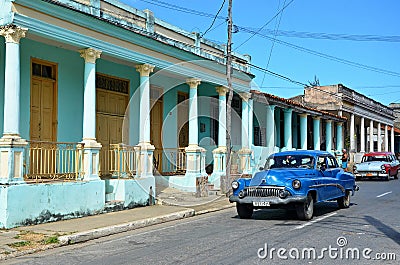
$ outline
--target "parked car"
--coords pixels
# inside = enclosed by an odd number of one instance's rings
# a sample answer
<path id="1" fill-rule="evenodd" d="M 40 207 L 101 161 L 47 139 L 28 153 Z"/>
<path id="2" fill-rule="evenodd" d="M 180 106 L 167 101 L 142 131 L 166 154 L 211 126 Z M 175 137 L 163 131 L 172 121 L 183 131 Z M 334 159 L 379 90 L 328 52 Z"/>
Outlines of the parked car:
<path id="1" fill-rule="evenodd" d="M 400 163 L 397 159 L 393 153 L 387 152 L 372 152 L 364 154 L 362 158 L 361 163 L 355 164 L 353 167 L 353 172 L 357 179 L 364 178 L 372 178 L 376 177 L 385 179 L 385 180 L 389 181 L 392 175 L 396 179 L 398 178 L 398 174 Z"/>
<path id="2" fill-rule="evenodd" d="M 336 200 L 340 209 L 350 207 L 350 197 L 358 188 L 355 183 L 355 178 L 353 174 L 345 171 L 339 167 L 337 161 L 334 156 L 329 153 L 324 151 L 306 150 L 296 151 L 289 151 L 272 154 L 267 160 L 264 167 L 251 178 L 240 178 L 232 182 L 233 194 L 229 198 L 231 203 L 236 202 L 237 212 L 240 218 L 251 218 L 254 209 L 284 207 L 295 207 L 298 218 L 302 220 L 308 220 L 312 219 L 314 210 L 314 204 L 325 201 Z"/>

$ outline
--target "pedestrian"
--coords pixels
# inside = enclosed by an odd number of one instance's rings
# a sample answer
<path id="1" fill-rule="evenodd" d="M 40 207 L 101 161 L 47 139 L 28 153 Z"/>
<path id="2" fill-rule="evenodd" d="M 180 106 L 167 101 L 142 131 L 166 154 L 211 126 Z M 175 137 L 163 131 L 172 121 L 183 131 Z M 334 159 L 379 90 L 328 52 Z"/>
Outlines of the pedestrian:
<path id="1" fill-rule="evenodd" d="M 345 169 L 343 170 L 347 172 L 348 170 L 347 171 L 348 158 L 348 154 L 345 148 L 344 150 L 343 148 L 342 153 L 342 159 L 341 157 L 342 164 L 342 168 Z"/>

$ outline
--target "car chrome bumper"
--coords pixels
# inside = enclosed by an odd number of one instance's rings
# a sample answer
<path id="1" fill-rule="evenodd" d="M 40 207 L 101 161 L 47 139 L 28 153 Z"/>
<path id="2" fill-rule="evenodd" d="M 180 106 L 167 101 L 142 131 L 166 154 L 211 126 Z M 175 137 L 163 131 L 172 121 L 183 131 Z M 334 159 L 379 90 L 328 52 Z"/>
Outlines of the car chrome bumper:
<path id="1" fill-rule="evenodd" d="M 239 196 L 232 195 L 228 198 L 231 203 L 236 202 L 243 204 L 253 204 L 253 202 L 267 202 L 271 205 L 284 205 L 292 203 L 299 203 L 304 202 L 307 198 L 307 196 L 290 196 L 284 199 L 283 199 L 276 197 L 253 197 L 249 196 L 242 198 L 237 197 Z"/>
<path id="2" fill-rule="evenodd" d="M 358 172 L 353 174 L 357 177 L 387 177 L 388 175 L 388 173 L 374 172 Z"/>

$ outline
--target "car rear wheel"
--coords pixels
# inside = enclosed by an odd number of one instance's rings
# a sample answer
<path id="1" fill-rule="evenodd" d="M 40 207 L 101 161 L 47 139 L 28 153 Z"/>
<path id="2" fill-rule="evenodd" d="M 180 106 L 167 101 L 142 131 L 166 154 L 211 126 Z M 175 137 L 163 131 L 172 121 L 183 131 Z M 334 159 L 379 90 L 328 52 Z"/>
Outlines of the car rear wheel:
<path id="1" fill-rule="evenodd" d="M 297 215 L 300 220 L 311 220 L 313 216 L 314 205 L 314 202 L 311 194 L 309 193 L 307 196 L 306 200 L 304 203 L 298 204 L 296 206 L 296 211 Z"/>
<path id="2" fill-rule="evenodd" d="M 250 204 L 244 204 L 236 203 L 236 207 L 237 211 L 238 214 L 241 219 L 248 219 L 252 217 L 253 213 L 253 206 Z"/>
<path id="3" fill-rule="evenodd" d="M 344 208 L 348 208 L 350 205 L 350 191 L 346 190 L 344 196 L 337 199 L 337 201 L 339 208 L 343 209 Z"/>
<path id="4" fill-rule="evenodd" d="M 395 176 L 394 174 L 394 179 L 398 179 L 399 170 L 397 170 Z"/>

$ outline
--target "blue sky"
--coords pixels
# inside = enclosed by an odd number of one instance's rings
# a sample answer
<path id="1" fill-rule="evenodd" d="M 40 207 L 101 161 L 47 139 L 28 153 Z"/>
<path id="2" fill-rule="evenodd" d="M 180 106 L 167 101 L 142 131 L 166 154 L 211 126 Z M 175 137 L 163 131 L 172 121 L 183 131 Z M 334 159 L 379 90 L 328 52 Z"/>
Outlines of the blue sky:
<path id="1" fill-rule="evenodd" d="M 384 104 L 395 102 L 400 103 L 400 0 L 340 0 L 332 1 L 310 0 L 233 0 L 233 23 L 239 28 L 239 32 L 233 35 L 233 50 L 243 54 L 251 54 L 253 64 L 305 84 L 317 77 L 321 85 L 342 84 L 376 100 Z M 215 15 L 224 0 L 123 0 L 121 1 L 141 10 L 151 9 L 156 17 L 190 32 L 194 31 L 204 33 L 211 25 L 213 18 L 174 10 L 175 6 Z M 256 76 L 255 81 L 262 91 L 287 98 L 303 93 L 303 87 L 254 69 L 252 71 Z M 219 43 L 226 43 L 227 24 L 221 19 L 217 18 L 212 28 L 204 37 Z M 227 17 L 228 0 L 226 0 L 219 16 Z M 332 40 L 318 39 L 322 32 Z M 257 35 L 249 33 L 257 30 L 266 25 Z M 336 34 L 344 34 L 344 38 L 352 40 L 344 40 Z M 169 3 L 168 8 L 162 7 L 163 3 Z M 285 6 L 287 7 L 277 16 L 276 15 Z M 273 34 L 277 28 L 280 34 Z M 289 35 L 288 30 L 292 36 L 283 36 L 282 34 Z M 303 35 L 309 36 L 306 38 L 299 38 Z M 372 37 L 373 41 L 364 41 Z"/>

